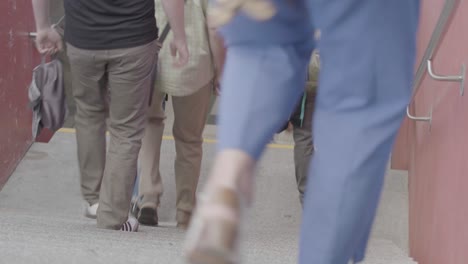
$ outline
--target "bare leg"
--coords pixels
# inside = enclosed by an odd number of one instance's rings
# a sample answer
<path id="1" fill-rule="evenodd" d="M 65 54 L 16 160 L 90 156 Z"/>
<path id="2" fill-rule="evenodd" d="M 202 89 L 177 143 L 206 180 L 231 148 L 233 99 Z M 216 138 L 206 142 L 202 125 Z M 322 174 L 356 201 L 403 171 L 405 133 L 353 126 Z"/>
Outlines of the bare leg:
<path id="1" fill-rule="evenodd" d="M 240 234 L 239 230 L 244 208 L 251 202 L 252 196 L 254 168 L 266 145 L 274 134 L 287 120 L 304 89 L 306 70 L 310 56 L 311 47 L 296 45 L 275 45 L 269 46 L 243 45 L 228 48 L 228 53 L 222 89 L 219 125 L 219 149 L 210 178 L 200 199 L 188 233 L 187 248 L 188 259 L 192 263 L 204 263 L 208 264 L 235 263 L 239 261 L 238 247 Z"/>

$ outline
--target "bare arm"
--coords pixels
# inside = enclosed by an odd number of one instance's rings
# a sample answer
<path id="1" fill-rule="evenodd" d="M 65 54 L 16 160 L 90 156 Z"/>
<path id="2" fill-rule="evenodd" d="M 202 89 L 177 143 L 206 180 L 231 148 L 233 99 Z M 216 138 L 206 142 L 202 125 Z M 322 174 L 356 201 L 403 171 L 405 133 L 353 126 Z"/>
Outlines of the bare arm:
<path id="1" fill-rule="evenodd" d="M 33 11 L 35 19 L 36 27 L 37 32 L 49 29 L 51 26 L 49 16 L 49 0 L 32 0 Z"/>
<path id="2" fill-rule="evenodd" d="M 217 29 L 209 29 L 209 39 L 212 55 L 213 53 L 213 58 L 215 66 L 216 76 L 219 80 L 221 78 L 223 71 L 226 54 L 226 49 L 224 45 L 224 41 L 222 37 L 220 36 L 216 30 Z"/>
<path id="3" fill-rule="evenodd" d="M 62 40 L 60 36 L 55 29 L 54 30 L 51 26 L 49 15 L 49 0 L 32 0 L 33 11 L 35 19 L 37 35 L 36 38 L 36 46 L 38 51 L 42 54 L 52 54 L 62 50 L 63 46 Z"/>
<path id="4" fill-rule="evenodd" d="M 223 73 L 224 63 L 225 63 L 226 51 L 223 38 L 221 36 L 218 32 L 218 30 L 216 27 L 212 27 L 209 23 L 208 12 L 208 7 L 209 5 L 208 0 L 202 0 L 201 3 L 203 11 L 205 18 L 205 23 L 207 24 L 208 38 L 209 43 L 211 51 L 214 67 L 215 65 L 215 74 L 216 82 L 219 82 Z M 219 83 L 216 83 L 216 89 L 218 89 Z"/>
<path id="5" fill-rule="evenodd" d="M 184 7 L 184 0 L 162 0 L 162 5 L 167 17 L 175 38 L 176 40 L 185 41 L 186 39 L 185 30 Z"/>
<path id="6" fill-rule="evenodd" d="M 173 32 L 174 38 L 170 44 L 171 55 L 173 56 L 174 60 L 174 66 L 178 67 L 182 67 L 188 63 L 189 54 L 186 41 L 185 27 L 184 10 L 184 0 L 162 0 L 162 5 L 168 19 L 170 25 Z"/>

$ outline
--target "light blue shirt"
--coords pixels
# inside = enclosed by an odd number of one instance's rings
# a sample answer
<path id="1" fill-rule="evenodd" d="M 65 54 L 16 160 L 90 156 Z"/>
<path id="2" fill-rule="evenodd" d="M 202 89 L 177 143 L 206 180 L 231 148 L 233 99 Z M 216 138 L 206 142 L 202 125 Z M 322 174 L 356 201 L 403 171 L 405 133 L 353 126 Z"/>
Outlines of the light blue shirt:
<path id="1" fill-rule="evenodd" d="M 251 18 L 246 15 L 241 11 L 227 25 L 223 26 L 220 30 L 227 45 L 247 43 L 254 43 L 287 44 L 313 40 L 314 30 L 310 21 L 307 7 L 304 0 L 272 0 L 278 12 L 269 20 L 265 21 L 258 21 Z"/>

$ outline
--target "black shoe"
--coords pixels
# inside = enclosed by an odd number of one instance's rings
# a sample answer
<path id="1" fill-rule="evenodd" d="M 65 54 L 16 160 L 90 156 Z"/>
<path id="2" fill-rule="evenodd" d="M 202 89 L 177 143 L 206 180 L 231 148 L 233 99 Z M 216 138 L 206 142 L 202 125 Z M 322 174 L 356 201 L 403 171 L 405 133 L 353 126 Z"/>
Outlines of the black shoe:
<path id="1" fill-rule="evenodd" d="M 138 213 L 138 217 L 137 218 L 139 223 L 143 225 L 152 226 L 157 226 L 158 224 L 158 216 L 157 211 L 156 209 L 152 207 L 147 207 L 143 206 L 139 209 Z"/>

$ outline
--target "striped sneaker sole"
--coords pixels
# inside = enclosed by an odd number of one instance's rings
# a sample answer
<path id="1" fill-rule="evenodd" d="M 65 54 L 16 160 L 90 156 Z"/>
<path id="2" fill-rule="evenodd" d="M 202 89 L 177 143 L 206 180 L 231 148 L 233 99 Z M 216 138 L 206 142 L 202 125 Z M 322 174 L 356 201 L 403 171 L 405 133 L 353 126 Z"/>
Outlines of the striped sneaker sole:
<path id="1" fill-rule="evenodd" d="M 124 223 L 121 228 L 120 231 L 129 232 L 137 232 L 138 230 L 139 225 L 137 220 L 135 219 L 130 219 Z"/>

